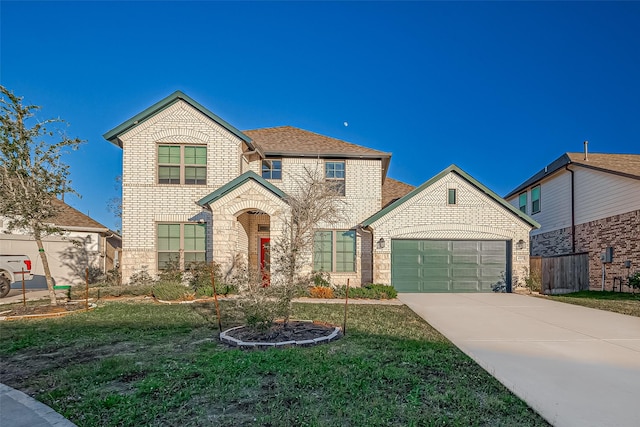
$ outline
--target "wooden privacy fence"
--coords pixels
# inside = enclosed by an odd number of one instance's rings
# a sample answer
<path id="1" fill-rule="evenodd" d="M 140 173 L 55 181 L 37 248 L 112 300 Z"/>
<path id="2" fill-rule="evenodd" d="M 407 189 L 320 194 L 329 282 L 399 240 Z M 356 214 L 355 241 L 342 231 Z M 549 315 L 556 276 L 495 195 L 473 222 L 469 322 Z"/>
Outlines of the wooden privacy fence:
<path id="1" fill-rule="evenodd" d="M 589 289 L 589 262 L 588 253 L 578 253 L 572 254 L 541 258 L 540 262 L 541 276 L 541 293 L 554 295 L 575 292 Z M 532 261 L 531 270 L 533 271 L 534 265 Z"/>

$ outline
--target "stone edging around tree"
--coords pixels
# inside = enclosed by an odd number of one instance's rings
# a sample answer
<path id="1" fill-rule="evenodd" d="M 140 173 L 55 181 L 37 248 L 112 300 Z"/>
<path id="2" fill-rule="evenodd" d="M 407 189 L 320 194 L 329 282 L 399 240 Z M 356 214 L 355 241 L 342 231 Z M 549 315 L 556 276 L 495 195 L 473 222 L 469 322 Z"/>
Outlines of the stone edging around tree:
<path id="1" fill-rule="evenodd" d="M 246 349 L 288 348 L 297 346 L 304 347 L 309 347 L 321 344 L 325 344 L 337 340 L 343 336 L 341 327 L 335 326 L 329 335 L 311 339 L 296 341 L 273 342 L 253 341 L 248 342 L 240 340 L 229 335 L 228 333 L 247 327 L 243 325 L 228 329 L 220 333 L 220 340 L 225 343 L 231 346 Z M 302 322 L 314 323 L 313 321 L 297 321 Z"/>

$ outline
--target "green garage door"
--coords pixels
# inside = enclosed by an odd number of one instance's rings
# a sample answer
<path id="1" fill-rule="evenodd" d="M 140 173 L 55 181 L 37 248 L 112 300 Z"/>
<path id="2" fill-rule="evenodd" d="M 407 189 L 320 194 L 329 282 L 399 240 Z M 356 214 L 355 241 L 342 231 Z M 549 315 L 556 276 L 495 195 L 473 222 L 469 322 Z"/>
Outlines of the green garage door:
<path id="1" fill-rule="evenodd" d="M 509 256 L 508 241 L 407 240 L 401 239 L 392 239 L 391 250 L 392 259 L 391 264 L 392 285 L 400 292 L 492 292 L 493 286 L 502 281 L 503 277 L 510 277 L 508 260 Z"/>

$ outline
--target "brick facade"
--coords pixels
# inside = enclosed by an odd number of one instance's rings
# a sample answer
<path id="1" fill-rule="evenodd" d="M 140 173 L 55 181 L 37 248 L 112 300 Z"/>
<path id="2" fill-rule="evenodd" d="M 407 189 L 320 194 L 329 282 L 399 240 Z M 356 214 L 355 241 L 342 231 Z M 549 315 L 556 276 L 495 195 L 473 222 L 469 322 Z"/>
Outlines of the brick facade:
<path id="1" fill-rule="evenodd" d="M 605 290 L 613 290 L 615 277 L 622 277 L 625 281 L 628 274 L 640 270 L 640 210 L 626 213 L 582 224 L 576 225 L 576 251 L 581 252 L 589 252 L 589 280 L 591 289 L 602 290 L 602 264 L 600 257 L 607 247 L 614 247 L 613 262 L 605 265 Z M 624 268 L 624 261 L 631 260 L 631 270 Z M 619 290 L 617 282 L 615 290 Z"/>
<path id="2" fill-rule="evenodd" d="M 589 252 L 589 284 L 591 290 L 602 290 L 602 272 L 603 264 L 600 257 L 609 246 L 614 248 L 613 262 L 605 264 L 605 290 L 613 290 L 615 280 L 615 290 L 619 292 L 619 277 L 624 282 L 629 274 L 640 270 L 640 210 L 634 211 L 576 225 L 575 230 L 576 252 Z M 550 256 L 571 253 L 571 227 L 538 235 L 532 236 L 532 256 Z M 631 269 L 625 268 L 625 261 L 631 261 Z M 622 290 L 630 290 L 625 286 Z"/>
<path id="3" fill-rule="evenodd" d="M 343 205 L 341 217 L 332 222 L 318 224 L 319 229 L 356 230 L 356 272 L 330 273 L 333 284 L 345 284 L 348 280 L 355 286 L 368 282 L 390 283 L 391 272 L 390 239 L 397 238 L 480 240 L 506 240 L 512 243 L 512 282 L 514 287 L 520 284 L 528 263 L 528 235 L 531 225 L 488 195 L 458 175 L 451 173 L 431 185 L 418 196 L 399 206 L 368 229 L 361 229 L 359 225 L 382 209 L 383 180 L 389 155 L 381 152 L 350 155 L 349 150 L 369 150 L 355 146 L 337 154 L 292 153 L 282 156 L 282 179 L 267 181 L 278 189 L 253 178 L 226 186 L 247 171 L 261 175 L 261 154 L 243 134 L 194 102 L 179 98 L 138 121 L 136 117 L 122 125 L 124 130 L 108 132 L 108 140 L 117 142 L 123 149 L 123 202 L 122 225 L 123 240 L 121 270 L 123 283 L 127 283 L 132 274 L 146 267 L 152 275 L 158 273 L 157 237 L 158 223 L 206 223 L 206 259 L 216 261 L 227 272 L 239 258 L 255 268 L 259 263 L 260 237 L 269 237 L 274 243 L 282 233 L 288 207 L 281 193 L 294 194 L 309 170 L 324 176 L 324 161 L 345 161 L 345 196 L 338 198 Z M 158 144 L 206 147 L 206 184 L 198 185 L 174 184 L 158 184 Z M 459 190 L 459 202 L 454 206 L 447 206 L 446 195 L 448 187 Z M 201 207 L 195 203 L 222 188 L 207 206 Z M 384 237 L 390 243 L 384 248 L 377 248 L 375 242 Z M 310 270 L 313 264 L 312 254 L 308 253 Z M 524 241 L 524 247 L 516 247 L 515 242 Z"/>
<path id="4" fill-rule="evenodd" d="M 529 233 L 532 227 L 520 218 L 457 174 L 451 172 L 446 175 L 372 224 L 374 231 L 374 242 L 385 239 L 385 248 L 379 248 L 374 243 L 373 256 L 373 280 L 377 283 L 391 284 L 391 239 L 397 238 L 408 239 L 477 240 L 503 240 L 512 242 L 512 287 L 524 286 L 524 278 L 528 274 L 529 260 Z M 448 188 L 457 188 L 458 203 L 454 205 L 447 205 L 447 192 Z M 521 240 L 525 243 L 521 248 L 517 248 L 516 242 Z"/>

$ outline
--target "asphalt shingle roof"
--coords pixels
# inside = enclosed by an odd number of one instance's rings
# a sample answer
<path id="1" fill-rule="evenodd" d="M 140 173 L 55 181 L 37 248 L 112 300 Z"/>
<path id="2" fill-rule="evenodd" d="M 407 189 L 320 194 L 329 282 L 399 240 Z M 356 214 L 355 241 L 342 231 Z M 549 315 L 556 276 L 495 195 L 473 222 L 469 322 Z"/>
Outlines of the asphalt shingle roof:
<path id="1" fill-rule="evenodd" d="M 67 227 L 90 228 L 99 228 L 107 231 L 107 227 L 103 225 L 65 203 L 57 199 L 53 199 L 52 203 L 59 211 L 51 221 L 55 226 L 63 228 Z"/>
<path id="2" fill-rule="evenodd" d="M 396 200 L 401 198 L 413 190 L 415 186 L 387 177 L 382 187 L 382 209 Z"/>
<path id="3" fill-rule="evenodd" d="M 566 153 L 572 163 L 588 167 L 601 169 L 607 171 L 620 174 L 631 175 L 629 176 L 640 178 L 640 154 L 609 154 L 591 153 L 587 155 L 588 160 L 584 160 L 584 153 Z"/>
<path id="4" fill-rule="evenodd" d="M 354 156 L 375 157 L 379 158 L 384 157 L 390 157 L 391 154 L 361 146 L 294 127 L 290 126 L 282 126 L 242 131 L 243 133 L 251 138 L 253 142 L 260 146 L 266 155 L 281 155 L 285 154 L 292 155 L 319 156 Z"/>
<path id="5" fill-rule="evenodd" d="M 616 154 L 594 153 L 588 153 L 586 161 L 584 152 L 567 152 L 562 155 L 523 183 L 507 194 L 504 198 L 509 198 L 542 180 L 568 165 L 572 164 L 578 166 L 598 170 L 604 172 L 627 177 L 634 179 L 640 179 L 640 154 Z"/>

